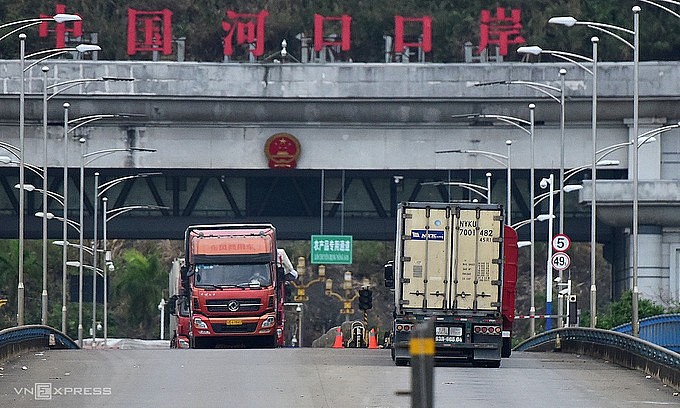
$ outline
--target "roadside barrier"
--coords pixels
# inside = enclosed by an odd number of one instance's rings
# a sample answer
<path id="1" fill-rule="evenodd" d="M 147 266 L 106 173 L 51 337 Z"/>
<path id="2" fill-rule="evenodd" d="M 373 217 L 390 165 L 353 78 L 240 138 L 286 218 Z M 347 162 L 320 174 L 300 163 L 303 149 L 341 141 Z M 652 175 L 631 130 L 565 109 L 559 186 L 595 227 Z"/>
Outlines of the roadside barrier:
<path id="1" fill-rule="evenodd" d="M 0 331 L 0 361 L 6 361 L 24 352 L 45 349 L 79 349 L 78 345 L 66 335 L 60 331 L 48 326 L 40 325 L 25 325 L 4 329 Z"/>

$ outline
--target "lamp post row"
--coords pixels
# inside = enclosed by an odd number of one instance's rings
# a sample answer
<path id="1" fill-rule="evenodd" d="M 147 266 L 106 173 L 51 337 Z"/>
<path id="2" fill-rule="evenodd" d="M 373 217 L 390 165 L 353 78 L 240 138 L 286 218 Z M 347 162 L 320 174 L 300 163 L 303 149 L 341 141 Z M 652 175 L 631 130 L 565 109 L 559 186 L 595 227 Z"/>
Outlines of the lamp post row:
<path id="1" fill-rule="evenodd" d="M 29 55 L 25 54 L 25 45 L 26 35 L 22 33 L 19 35 L 20 45 L 20 93 L 19 121 L 20 145 L 18 149 L 19 167 L 19 247 L 17 301 L 17 325 L 23 325 L 25 321 L 24 252 L 25 224 L 25 167 L 33 170 L 25 161 L 25 72 L 34 66 L 46 59 L 72 51 L 76 51 L 81 53 L 100 50 L 101 48 L 95 45 L 82 44 L 74 48 L 65 48 L 40 51 Z M 60 92 L 82 83 L 93 81 L 120 80 L 132 80 L 132 78 L 115 78 L 81 79 L 62 82 L 47 86 L 49 67 L 43 67 L 43 164 L 41 176 L 43 180 L 43 210 L 40 214 L 42 218 L 43 238 L 42 264 L 43 268 L 43 281 L 41 296 L 41 324 L 47 324 L 47 304 L 48 300 L 47 281 L 47 221 L 50 217 L 57 218 L 47 212 L 47 198 L 50 192 L 47 191 L 47 101 Z M 66 331 L 66 294 L 67 250 L 68 204 L 67 200 L 68 178 L 68 115 L 69 103 L 64 103 L 64 195 L 61 200 L 63 207 L 63 231 L 62 302 L 62 331 Z M 20 25 L 20 27 L 1 37 L 0 41 L 14 33 L 46 21 L 55 21 L 59 23 L 82 20 L 78 15 L 58 14 L 52 17 L 17 21 L 0 25 L 0 29 Z M 82 346 L 82 238 L 83 230 L 82 185 L 83 171 L 81 167 L 81 201 L 79 231 L 81 237 L 79 261 L 81 271 L 79 297 L 79 341 Z M 80 125 L 108 117 L 115 117 L 121 115 L 93 115 Z M 152 152 L 152 149 L 133 149 L 109 149 L 105 152 L 139 150 Z M 46 90 L 67 84 L 67 86 L 57 90 L 49 97 Z M 26 67 L 25 59 L 40 57 Z M 81 152 L 81 164 L 87 154 Z"/>

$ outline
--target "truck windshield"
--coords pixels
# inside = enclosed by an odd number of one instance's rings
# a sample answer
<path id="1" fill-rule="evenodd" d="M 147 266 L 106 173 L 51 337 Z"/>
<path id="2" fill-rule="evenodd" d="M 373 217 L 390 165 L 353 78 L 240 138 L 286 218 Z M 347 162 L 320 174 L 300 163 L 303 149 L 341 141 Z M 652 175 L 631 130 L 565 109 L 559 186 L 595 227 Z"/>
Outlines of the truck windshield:
<path id="1" fill-rule="evenodd" d="M 253 286 L 268 286 L 272 285 L 269 264 L 264 263 L 262 264 L 196 264 L 195 283 L 196 286 Z"/>

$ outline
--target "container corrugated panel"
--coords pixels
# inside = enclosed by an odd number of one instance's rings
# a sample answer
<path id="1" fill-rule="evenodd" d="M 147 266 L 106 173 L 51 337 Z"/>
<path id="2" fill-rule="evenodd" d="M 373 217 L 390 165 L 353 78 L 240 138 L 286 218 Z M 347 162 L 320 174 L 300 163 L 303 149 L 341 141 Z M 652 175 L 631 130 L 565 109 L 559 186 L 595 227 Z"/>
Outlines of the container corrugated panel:
<path id="1" fill-rule="evenodd" d="M 401 209 L 402 218 L 401 239 L 402 300 L 405 308 L 454 309 L 490 311 L 499 309 L 501 270 L 500 262 L 503 228 L 500 206 L 489 206 L 450 204 L 431 205 L 404 203 Z"/>

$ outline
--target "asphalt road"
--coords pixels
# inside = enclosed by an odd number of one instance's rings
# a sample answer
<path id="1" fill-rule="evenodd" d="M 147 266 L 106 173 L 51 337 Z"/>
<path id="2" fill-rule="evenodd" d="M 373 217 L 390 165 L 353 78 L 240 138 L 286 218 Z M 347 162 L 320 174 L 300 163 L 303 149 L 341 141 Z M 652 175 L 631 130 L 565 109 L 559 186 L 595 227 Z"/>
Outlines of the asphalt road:
<path id="1" fill-rule="evenodd" d="M 411 368 L 393 366 L 387 350 L 350 349 L 289 349 L 270 350 L 179 350 L 161 349 L 50 351 L 25 355 L 0 365 L 0 407 L 270 407 L 350 408 L 355 407 L 410 407 Z M 434 374 L 435 407 L 542 407 L 680 407 L 680 397 L 673 394 L 674 390 L 639 372 L 621 368 L 607 362 L 576 355 L 557 353 L 514 353 L 510 359 L 504 359 L 501 368 L 437 367 Z"/>

